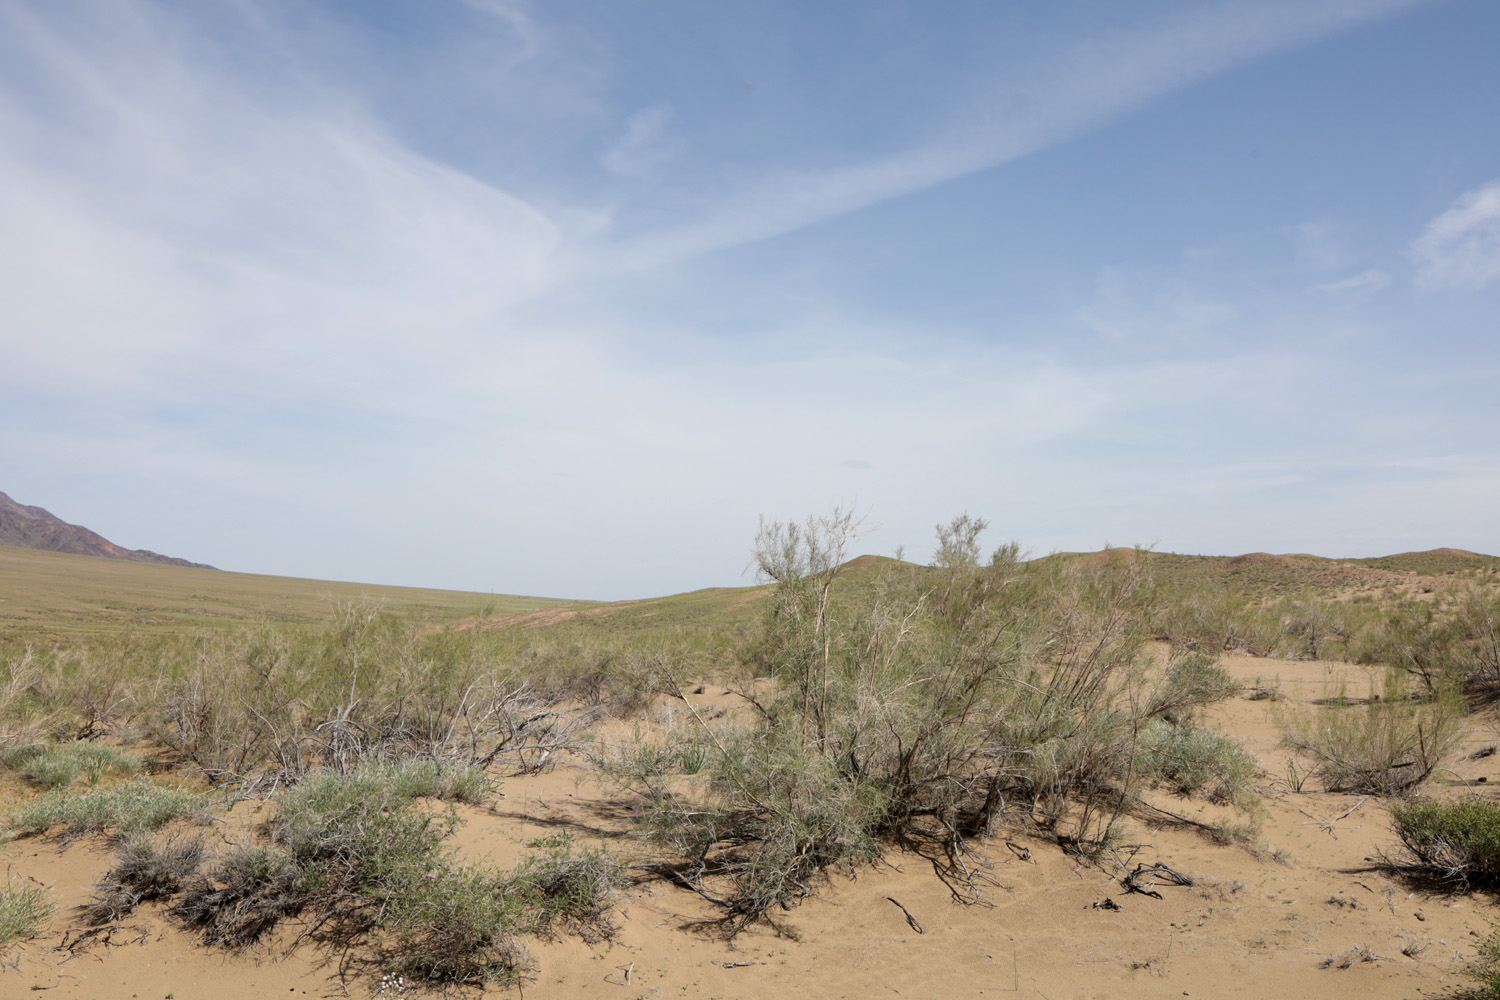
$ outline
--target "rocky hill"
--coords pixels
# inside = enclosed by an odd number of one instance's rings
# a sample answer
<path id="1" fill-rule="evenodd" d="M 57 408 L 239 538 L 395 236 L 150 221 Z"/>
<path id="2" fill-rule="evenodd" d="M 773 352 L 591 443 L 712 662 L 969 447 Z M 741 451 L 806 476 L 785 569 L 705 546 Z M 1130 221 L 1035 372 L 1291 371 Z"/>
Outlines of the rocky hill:
<path id="1" fill-rule="evenodd" d="M 147 550 L 126 549 L 111 542 L 92 530 L 65 522 L 42 507 L 19 504 L 6 494 L 0 491 L 0 544 L 59 552 L 197 568 L 215 568 L 206 565 L 166 556 Z"/>

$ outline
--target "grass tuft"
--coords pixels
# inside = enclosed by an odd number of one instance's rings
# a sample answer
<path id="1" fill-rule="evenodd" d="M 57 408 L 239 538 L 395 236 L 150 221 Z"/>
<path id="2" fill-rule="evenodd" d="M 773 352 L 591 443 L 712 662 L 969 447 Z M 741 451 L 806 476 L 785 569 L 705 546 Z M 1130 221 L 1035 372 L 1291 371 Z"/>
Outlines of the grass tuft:
<path id="1" fill-rule="evenodd" d="M 89 785 L 97 785 L 101 777 L 107 774 L 127 774 L 137 772 L 142 765 L 140 759 L 110 746 L 93 742 L 79 741 L 65 744 L 27 743 L 0 750 L 0 765 L 17 772 L 34 783 L 48 789 L 62 788 L 72 784 L 82 775 L 87 775 Z"/>
<path id="2" fill-rule="evenodd" d="M 55 910 L 55 903 L 48 888 L 40 885 L 19 882 L 8 874 L 5 886 L 0 889 L 0 946 L 15 940 L 33 936 L 41 930 Z"/>
<path id="3" fill-rule="evenodd" d="M 121 836 L 157 829 L 194 808 L 199 802 L 198 797 L 180 789 L 161 785 L 142 776 L 122 783 L 81 793 L 57 789 L 37 797 L 15 811 L 10 818 L 10 828 L 21 833 L 41 833 L 58 826 L 64 826 L 66 836 L 108 831 Z"/>

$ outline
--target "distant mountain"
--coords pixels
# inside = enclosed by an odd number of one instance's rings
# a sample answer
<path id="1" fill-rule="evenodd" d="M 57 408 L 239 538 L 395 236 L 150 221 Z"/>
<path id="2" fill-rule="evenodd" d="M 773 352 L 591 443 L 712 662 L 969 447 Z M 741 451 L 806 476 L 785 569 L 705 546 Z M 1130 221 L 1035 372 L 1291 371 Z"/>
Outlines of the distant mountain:
<path id="1" fill-rule="evenodd" d="M 162 555 L 151 551 L 126 549 L 111 542 L 89 529 L 64 522 L 44 508 L 19 504 L 0 491 L 0 544 L 51 551 L 178 566 L 210 569 L 214 567 Z"/>

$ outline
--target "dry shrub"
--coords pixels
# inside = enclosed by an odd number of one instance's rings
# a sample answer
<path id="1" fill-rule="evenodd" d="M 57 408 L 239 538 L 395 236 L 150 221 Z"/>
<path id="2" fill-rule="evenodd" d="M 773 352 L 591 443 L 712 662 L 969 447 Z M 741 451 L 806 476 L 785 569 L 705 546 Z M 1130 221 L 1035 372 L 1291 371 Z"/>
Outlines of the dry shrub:
<path id="1" fill-rule="evenodd" d="M 1383 696 L 1371 699 L 1365 707 L 1341 704 L 1342 698 L 1318 710 L 1287 706 L 1276 712 L 1284 744 L 1312 762 L 1312 770 L 1327 790 L 1387 795 L 1402 793 L 1422 783 L 1450 757 L 1462 736 L 1464 706 L 1457 692 L 1451 689 L 1430 700 L 1413 697 L 1405 676 L 1395 670 L 1387 675 Z"/>
<path id="2" fill-rule="evenodd" d="M 1160 757 L 1165 741 L 1144 738 L 1151 720 L 1190 729 L 1193 708 L 1232 690 L 1209 658 L 1178 658 L 1167 672 L 1153 671 L 1141 648 L 1149 635 L 1154 588 L 1139 553 L 1086 562 L 1022 564 L 1017 545 L 1004 546 L 980 565 L 976 537 L 985 522 L 965 516 L 940 529 L 939 568 L 920 576 L 896 573 L 863 584 L 857 599 L 841 598 L 837 587 L 856 520 L 841 511 L 801 525 L 763 524 L 756 553 L 762 574 L 776 583 L 761 631 L 746 655 L 758 674 L 776 677 L 776 695 L 756 705 L 760 717 L 753 728 L 703 722 L 695 742 L 706 757 L 703 796 L 688 796 L 662 773 L 637 765 L 651 755 L 627 754 L 612 763 L 616 777 L 643 796 L 645 830 L 682 858 L 658 870 L 721 905 L 729 932 L 811 893 L 829 868 L 874 860 L 890 839 L 933 852 L 966 899 L 978 890 L 962 857 L 966 843 L 1006 819 L 1051 831 L 1061 842 L 1085 853 L 1100 850 L 1141 787 L 1161 770 L 1141 762 Z M 1243 780 L 1244 768 L 1224 776 L 1225 790 Z"/>
<path id="3" fill-rule="evenodd" d="M 207 873 L 186 885 L 170 912 L 188 926 L 200 932 L 204 944 L 232 948 L 242 948 L 256 944 L 284 919 L 297 915 L 309 901 L 309 895 L 302 887 L 304 872 L 286 852 L 263 846 L 237 846 L 219 855 Z"/>
<path id="4" fill-rule="evenodd" d="M 205 850 L 202 836 L 153 837 L 137 835 L 128 838 L 118 847 L 116 863 L 94 887 L 93 897 L 85 907 L 85 919 L 92 924 L 103 924 L 116 922 L 130 915 L 143 902 L 167 898 L 176 895 L 197 872 L 204 858 Z"/>

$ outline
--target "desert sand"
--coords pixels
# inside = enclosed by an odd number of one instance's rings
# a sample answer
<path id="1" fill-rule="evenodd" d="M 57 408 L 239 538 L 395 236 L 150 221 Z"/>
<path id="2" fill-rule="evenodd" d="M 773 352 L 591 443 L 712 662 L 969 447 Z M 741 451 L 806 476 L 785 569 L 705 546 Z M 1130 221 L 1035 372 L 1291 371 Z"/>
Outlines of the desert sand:
<path id="1" fill-rule="evenodd" d="M 644 881 L 617 898 L 618 936 L 611 942 L 592 946 L 574 938 L 530 943 L 538 972 L 522 991 L 532 998 L 975 997 L 1069 998 L 1286 997 L 1408 998 L 1439 995 L 1466 982 L 1460 971 L 1495 915 L 1489 898 L 1422 894 L 1369 868 L 1376 851 L 1392 843 L 1387 809 L 1375 798 L 1294 790 L 1268 700 L 1252 697 L 1255 687 L 1276 689 L 1285 703 L 1312 702 L 1338 691 L 1361 698 L 1371 682 L 1367 670 L 1347 664 L 1227 657 L 1224 664 L 1247 690 L 1211 709 L 1207 722 L 1238 737 L 1259 759 L 1261 847 L 1221 846 L 1187 823 L 1132 818 L 1123 844 L 1097 864 L 1078 861 L 1047 840 L 1004 829 L 967 860 L 985 889 L 981 901 L 960 901 L 922 855 L 891 848 L 882 864 L 838 876 L 804 904 L 726 940 L 711 927 L 712 908 L 693 893 L 660 881 Z M 205 949 L 149 905 L 103 940 L 80 941 L 77 909 L 112 859 L 105 841 L 25 837 L 2 847 L 12 874 L 52 886 L 60 905 L 46 934 L 8 951 L 0 996 L 236 1000 L 276 996 L 417 996 L 420 990 L 363 979 L 338 980 L 335 958 L 308 947 L 286 952 L 288 937 L 246 953 Z M 628 800 L 593 776 L 583 761 L 565 761 L 547 774 L 507 779 L 490 807 L 461 807 L 466 823 L 452 841 L 462 857 L 509 867 L 530 840 L 565 830 L 629 859 L 644 857 L 646 848 L 625 836 Z M 1487 795 L 1500 781 L 1500 756 L 1472 756 L 1498 739 L 1484 715 L 1476 715 L 1459 762 L 1438 777 L 1433 795 Z M 1192 886 L 1159 884 L 1160 899 L 1124 888 L 1120 878 L 1138 864 L 1159 862 L 1191 878 Z M 1227 809 L 1158 792 L 1153 803 L 1180 817 L 1207 822 L 1229 815 Z M 214 836 L 244 836 L 261 817 L 248 801 L 219 823 Z M 692 699 L 706 709 L 733 708 L 736 698 L 711 685 Z M 7 808 L 29 792 L 13 782 L 4 788 Z M 653 725 L 669 724 L 664 706 Z"/>

